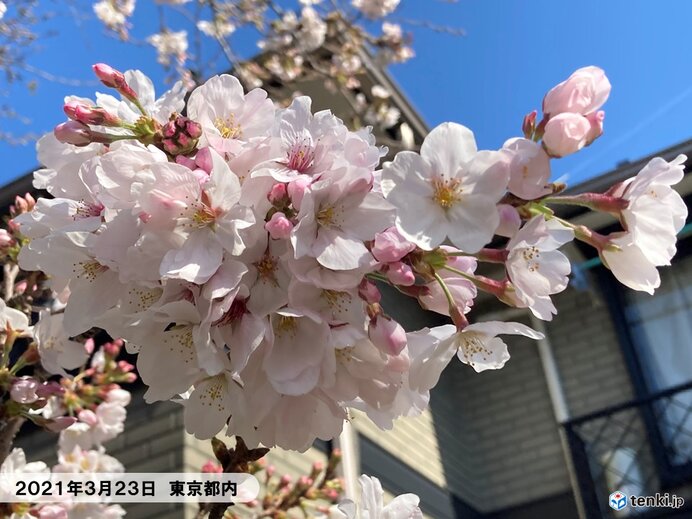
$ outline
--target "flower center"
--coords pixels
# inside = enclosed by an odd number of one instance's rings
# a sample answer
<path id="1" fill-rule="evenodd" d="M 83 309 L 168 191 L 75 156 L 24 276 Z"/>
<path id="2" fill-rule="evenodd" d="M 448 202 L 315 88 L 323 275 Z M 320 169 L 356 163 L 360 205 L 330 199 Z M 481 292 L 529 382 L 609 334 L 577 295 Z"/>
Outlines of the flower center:
<path id="1" fill-rule="evenodd" d="M 348 362 L 352 360 L 354 347 L 346 347 L 340 348 L 335 349 L 335 354 L 337 361 Z"/>
<path id="2" fill-rule="evenodd" d="M 471 358 L 475 355 L 480 354 L 483 360 L 487 361 L 490 353 L 486 346 L 482 335 L 475 332 L 466 332 L 459 335 L 459 346 L 468 364 L 473 367 L 475 363 Z"/>
<path id="3" fill-rule="evenodd" d="M 275 325 L 275 332 L 277 336 L 282 336 L 287 334 L 294 338 L 298 325 L 297 318 L 289 316 L 279 316 L 279 317 Z"/>
<path id="4" fill-rule="evenodd" d="M 214 125 L 219 132 L 223 138 L 232 139 L 240 138 L 242 135 L 242 129 L 239 123 L 236 123 L 235 119 L 234 114 L 232 114 L 226 118 L 218 117 L 214 120 Z"/>
<path id="5" fill-rule="evenodd" d="M 214 223 L 216 218 L 215 212 L 209 207 L 205 205 L 201 205 L 193 214 L 191 219 L 193 223 L 197 226 L 202 227 L 208 226 Z"/>
<path id="6" fill-rule="evenodd" d="M 274 274 L 277 267 L 276 259 L 267 253 L 262 258 L 260 261 L 253 263 L 258 272 L 259 277 L 266 278 L 274 278 Z"/>
<path id="7" fill-rule="evenodd" d="M 165 333 L 163 342 L 171 351 L 183 356 L 185 364 L 189 364 L 195 360 L 195 352 L 192 326 L 188 325 L 175 325 Z"/>
<path id="8" fill-rule="evenodd" d="M 225 390 L 225 385 L 223 379 L 217 376 L 216 379 L 207 386 L 206 390 L 200 397 L 200 404 L 211 407 L 215 406 L 219 412 L 224 411 L 224 407 L 222 403 Z"/>
<path id="9" fill-rule="evenodd" d="M 330 309 L 335 312 L 340 312 L 345 310 L 347 303 L 351 300 L 350 295 L 346 292 L 342 292 L 334 290 L 324 290 L 321 292 L 321 296 L 324 300 Z"/>
<path id="10" fill-rule="evenodd" d="M 315 157 L 315 152 L 310 141 L 306 139 L 302 141 L 294 143 L 289 150 L 287 156 L 287 167 L 300 173 L 307 171 L 313 164 Z"/>
<path id="11" fill-rule="evenodd" d="M 539 270 L 540 262 L 539 264 L 538 258 L 540 258 L 540 253 L 538 249 L 534 246 L 523 249 L 522 254 L 523 258 L 527 264 L 527 267 L 530 272 L 535 272 Z"/>
<path id="12" fill-rule="evenodd" d="M 75 220 L 83 218 L 96 217 L 100 216 L 105 206 L 98 204 L 88 203 L 83 200 L 81 200 L 75 211 L 73 218 Z"/>
<path id="13" fill-rule="evenodd" d="M 457 179 L 451 179 L 435 178 L 432 183 L 434 192 L 433 193 L 433 201 L 446 210 L 450 208 L 460 200 L 459 194 L 461 194 L 460 181 Z"/>
<path id="14" fill-rule="evenodd" d="M 235 299 L 231 305 L 228 311 L 218 320 L 212 324 L 215 326 L 221 326 L 228 325 L 241 318 L 247 313 L 247 309 L 246 304 L 244 299 Z"/>
<path id="15" fill-rule="evenodd" d="M 335 211 L 333 206 L 327 206 L 325 207 L 321 207 L 317 215 L 317 222 L 323 226 L 327 226 L 333 224 L 335 215 Z"/>
<path id="16" fill-rule="evenodd" d="M 77 278 L 85 279 L 90 282 L 94 282 L 98 275 L 108 270 L 108 267 L 101 264 L 95 260 L 81 262 L 74 264 L 73 272 Z"/>

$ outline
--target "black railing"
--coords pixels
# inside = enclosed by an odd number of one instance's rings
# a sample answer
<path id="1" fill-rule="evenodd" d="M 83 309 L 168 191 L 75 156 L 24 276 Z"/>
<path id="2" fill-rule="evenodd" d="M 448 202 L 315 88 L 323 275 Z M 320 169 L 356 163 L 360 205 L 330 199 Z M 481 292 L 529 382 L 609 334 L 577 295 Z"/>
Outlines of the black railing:
<path id="1" fill-rule="evenodd" d="M 629 495 L 645 496 L 668 492 L 672 494 L 683 484 L 692 482 L 692 382 L 673 387 L 644 398 L 612 406 L 571 420 L 563 424 L 573 460 L 573 464 L 585 513 L 589 519 L 633 517 L 670 517 L 681 510 L 627 507 L 617 512 L 609 506 L 609 496 L 616 491 Z M 691 507 L 685 506 L 685 513 L 690 514 Z"/>

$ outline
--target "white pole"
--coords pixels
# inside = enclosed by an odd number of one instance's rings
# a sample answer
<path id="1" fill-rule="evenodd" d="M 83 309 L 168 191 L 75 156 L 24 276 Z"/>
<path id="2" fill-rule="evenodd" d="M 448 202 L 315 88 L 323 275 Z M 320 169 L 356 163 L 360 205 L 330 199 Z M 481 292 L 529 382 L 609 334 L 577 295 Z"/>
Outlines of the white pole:
<path id="1" fill-rule="evenodd" d="M 570 415 L 561 379 L 545 322 L 537 318 L 529 311 L 529 316 L 532 328 L 541 333 L 545 338 L 538 340 L 538 351 L 555 417 L 558 424 L 558 430 L 570 482 L 572 488 L 579 517 L 583 519 L 587 517 L 575 468 L 563 424 L 569 419 Z"/>
<path id="2" fill-rule="evenodd" d="M 341 449 L 342 455 L 341 467 L 344 479 L 344 493 L 345 497 L 357 502 L 358 491 L 359 463 L 357 440 L 357 433 L 348 419 L 344 421 L 344 423 L 342 431 L 337 441 L 337 446 Z"/>

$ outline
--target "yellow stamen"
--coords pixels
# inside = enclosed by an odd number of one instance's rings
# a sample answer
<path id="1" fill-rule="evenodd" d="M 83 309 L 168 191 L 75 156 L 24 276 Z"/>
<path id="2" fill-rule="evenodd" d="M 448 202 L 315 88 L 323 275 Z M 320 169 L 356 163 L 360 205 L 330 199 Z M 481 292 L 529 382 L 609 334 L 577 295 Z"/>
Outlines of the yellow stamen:
<path id="1" fill-rule="evenodd" d="M 433 181 L 433 187 L 434 191 L 433 196 L 433 200 L 441 207 L 446 210 L 450 208 L 460 200 L 461 189 L 460 188 L 460 181 L 457 179 L 445 180 L 447 179 L 438 178 Z"/>
<path id="2" fill-rule="evenodd" d="M 234 114 L 232 114 L 226 118 L 218 117 L 214 120 L 214 125 L 221 134 L 222 138 L 233 139 L 240 138 L 242 135 L 242 129 L 240 124 L 236 123 L 235 120 Z"/>

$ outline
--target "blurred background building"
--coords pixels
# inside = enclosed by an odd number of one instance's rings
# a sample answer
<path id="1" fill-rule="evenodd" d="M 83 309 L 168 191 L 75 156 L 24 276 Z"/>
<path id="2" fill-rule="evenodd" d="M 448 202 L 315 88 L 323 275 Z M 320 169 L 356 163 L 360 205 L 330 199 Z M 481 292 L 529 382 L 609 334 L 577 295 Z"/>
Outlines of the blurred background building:
<path id="1" fill-rule="evenodd" d="M 399 420 L 392 431 L 383 432 L 356 412 L 345 434 L 336 442 L 319 442 L 305 454 L 272 451 L 268 457 L 279 473 L 308 474 L 313 461 L 324 460 L 337 445 L 345 452 L 346 479 L 363 472 L 379 478 L 388 494 L 418 493 L 424 513 L 431 518 L 495 519 L 628 517 L 631 508 L 616 513 L 608 507 L 608 495 L 615 491 L 638 495 L 672 492 L 685 497 L 692 504 L 692 242 L 692 224 L 684 227 L 672 267 L 661 269 L 662 285 L 654 297 L 631 291 L 618 284 L 590 249 L 572 243 L 565 251 L 573 263 L 573 284 L 554 298 L 559 313 L 552 322 L 541 323 L 522 310 L 509 309 L 489 298 L 478 297 L 471 320 L 503 319 L 523 322 L 546 333 L 540 342 L 514 337 L 506 339 L 512 358 L 502 370 L 478 373 L 454 359 L 433 391 L 430 408 L 419 418 Z M 182 407 L 172 403 L 144 404 L 142 386 L 135 389 L 124 434 L 107 445 L 109 453 L 121 460 L 130 472 L 196 472 L 212 457 L 210 445 L 184 433 Z M 393 105 L 401 111 L 401 124 L 376 136 L 392 151 L 418 147 L 428 129 L 386 73 L 371 65 L 363 80 L 364 92 L 377 83 L 391 90 Z M 299 84 L 296 89 L 314 98 L 314 110 L 329 108 L 346 120 L 354 100 L 329 92 L 318 82 Z M 422 312 L 415 302 L 399 299 L 386 305 L 408 330 L 444 323 L 442 317 Z M 130 518 L 172 519 L 195 516 L 196 510 L 178 505 L 149 503 L 126 506 Z M 604 191 L 614 183 L 636 174 L 651 157 L 622 165 L 569 191 Z M 56 438 L 40 433 L 21 436 L 20 443 L 30 459 L 51 460 Z M 608 217 L 570 208 L 560 216 L 605 232 L 616 222 Z M 24 176 L 1 190 L 0 201 L 6 208 L 17 194 L 32 190 L 30 176 Z M 670 160 L 682 153 L 692 156 L 692 139 L 655 154 Z M 692 177 L 688 162 L 685 179 L 677 186 L 689 207 L 692 196 Z M 672 517 L 674 511 L 651 509 L 637 517 Z M 691 507 L 677 513 L 690 517 Z"/>

